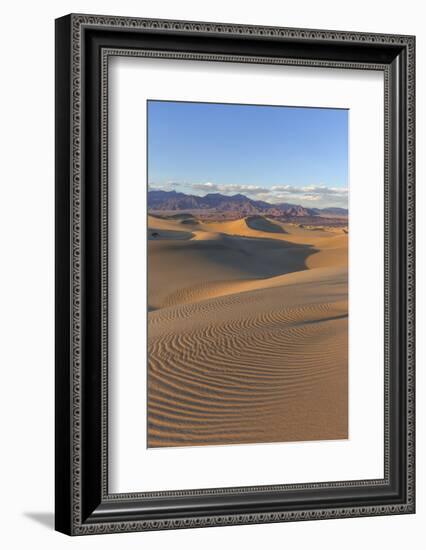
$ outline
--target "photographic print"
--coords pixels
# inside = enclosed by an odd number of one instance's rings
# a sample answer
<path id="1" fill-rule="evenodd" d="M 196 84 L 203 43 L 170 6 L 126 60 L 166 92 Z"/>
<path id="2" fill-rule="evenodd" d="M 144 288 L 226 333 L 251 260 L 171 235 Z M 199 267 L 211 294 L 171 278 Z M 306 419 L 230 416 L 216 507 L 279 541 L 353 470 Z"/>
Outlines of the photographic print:
<path id="1" fill-rule="evenodd" d="M 148 448 L 348 439 L 348 254 L 349 232 L 348 187 L 348 110 L 342 109 L 148 100 L 147 105 L 148 188 L 147 245 L 148 287 L 148 359 L 147 444 Z"/>
<path id="2" fill-rule="evenodd" d="M 415 36 L 296 28 L 69 13 L 55 21 L 55 529 L 69 536 L 412 514 L 415 506 Z"/>

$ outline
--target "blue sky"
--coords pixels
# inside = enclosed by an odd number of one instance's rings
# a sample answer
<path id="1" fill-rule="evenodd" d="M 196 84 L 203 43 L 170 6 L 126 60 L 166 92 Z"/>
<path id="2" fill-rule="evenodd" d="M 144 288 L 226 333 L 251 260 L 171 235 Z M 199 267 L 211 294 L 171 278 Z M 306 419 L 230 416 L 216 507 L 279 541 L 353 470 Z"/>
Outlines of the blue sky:
<path id="1" fill-rule="evenodd" d="M 200 103 L 149 100 L 148 105 L 148 181 L 150 188 L 178 191 L 202 196 L 210 192 L 218 192 L 228 195 L 243 193 L 251 198 L 271 202 L 289 202 L 314 207 L 334 206 L 347 207 L 348 188 L 348 110 L 337 109 Z"/>

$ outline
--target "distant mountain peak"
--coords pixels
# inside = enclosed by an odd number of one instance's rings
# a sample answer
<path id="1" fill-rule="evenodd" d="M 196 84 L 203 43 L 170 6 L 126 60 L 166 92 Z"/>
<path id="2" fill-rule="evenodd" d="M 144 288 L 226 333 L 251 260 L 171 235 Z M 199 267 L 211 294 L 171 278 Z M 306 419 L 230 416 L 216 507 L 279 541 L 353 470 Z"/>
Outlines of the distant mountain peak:
<path id="1" fill-rule="evenodd" d="M 254 215 L 258 214 L 265 215 L 289 217 L 303 217 L 324 216 L 329 215 L 346 217 L 348 213 L 346 209 L 335 207 L 321 209 L 315 208 L 310 208 L 295 204 L 287 203 L 272 204 L 265 201 L 254 200 L 240 193 L 230 196 L 219 193 L 209 193 L 204 196 L 192 195 L 187 194 L 173 190 L 169 191 L 152 189 L 148 191 L 148 206 L 149 210 L 166 211 L 199 210 L 214 210 L 221 213 L 234 212 L 241 216 Z"/>

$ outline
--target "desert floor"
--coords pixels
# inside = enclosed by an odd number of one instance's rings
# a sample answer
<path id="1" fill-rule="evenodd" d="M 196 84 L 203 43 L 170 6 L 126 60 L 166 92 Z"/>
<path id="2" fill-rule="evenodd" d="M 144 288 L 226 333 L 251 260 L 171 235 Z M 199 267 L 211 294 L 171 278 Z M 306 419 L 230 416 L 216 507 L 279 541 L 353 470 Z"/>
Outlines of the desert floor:
<path id="1" fill-rule="evenodd" d="M 177 215 L 164 218 L 148 216 L 148 370 L 148 447 L 344 439 L 348 437 L 348 374 L 347 370 L 348 292 L 348 235 L 344 229 L 323 227 L 309 228 L 256 216 L 226 222 L 204 223 L 189 215 Z"/>

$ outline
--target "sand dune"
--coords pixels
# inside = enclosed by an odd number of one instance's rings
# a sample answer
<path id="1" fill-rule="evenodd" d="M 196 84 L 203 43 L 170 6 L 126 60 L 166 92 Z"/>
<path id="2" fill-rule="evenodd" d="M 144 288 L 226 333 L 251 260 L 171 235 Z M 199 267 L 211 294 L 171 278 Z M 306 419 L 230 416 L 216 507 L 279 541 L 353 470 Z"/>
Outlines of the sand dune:
<path id="1" fill-rule="evenodd" d="M 306 269 L 306 261 L 312 250 L 308 246 L 282 242 L 273 240 L 235 237 L 217 234 L 205 233 L 203 238 L 198 235 L 190 240 L 160 240 L 149 242 L 149 274 L 148 279 L 149 305 L 156 308 L 164 307 L 176 302 L 176 297 L 184 291 L 190 292 L 200 284 L 227 281 L 243 281 L 257 279 L 264 279 L 283 274 Z"/>
<path id="2" fill-rule="evenodd" d="M 347 234 L 325 229 L 315 231 L 258 217 L 223 222 L 203 223 L 186 217 L 163 220 L 149 217 L 149 230 L 160 234 L 149 241 L 149 291 L 148 339 L 149 365 L 148 388 L 148 447 L 330 439 L 347 438 Z"/>
<path id="3" fill-rule="evenodd" d="M 288 233 L 284 229 L 282 225 L 276 223 L 263 216 L 248 216 L 245 221 L 248 227 L 255 230 L 264 232 L 281 233 Z"/>

